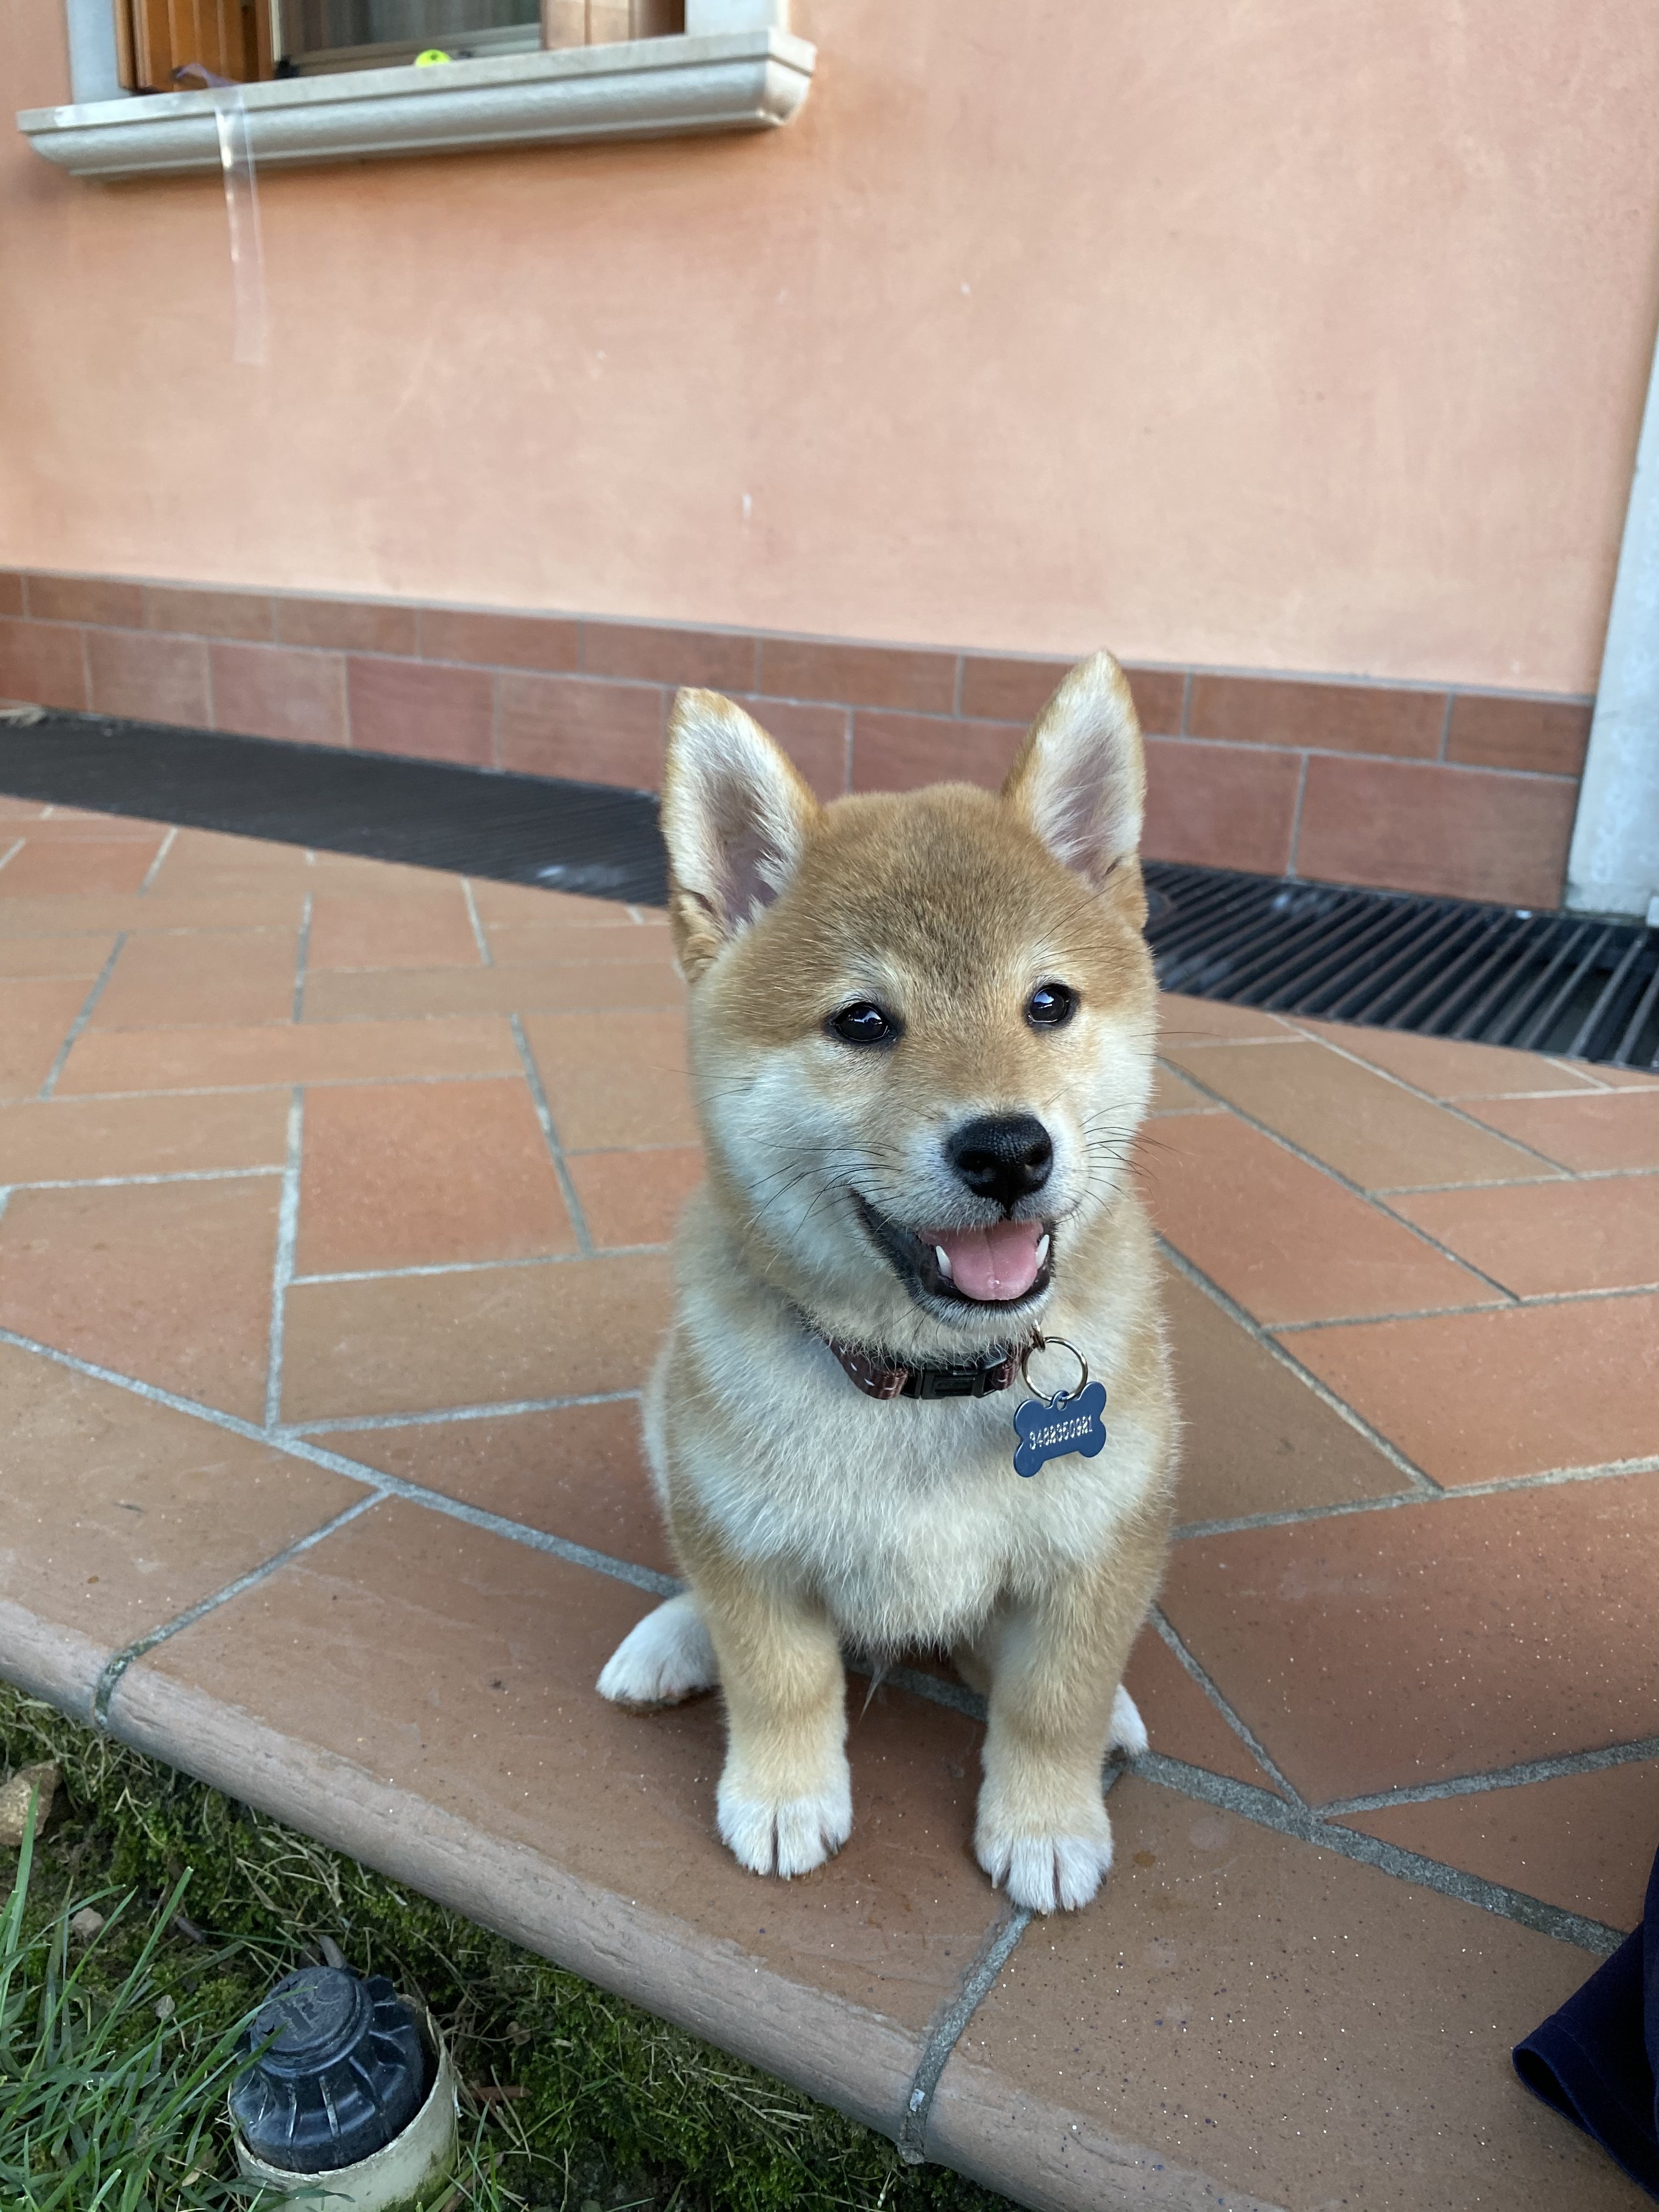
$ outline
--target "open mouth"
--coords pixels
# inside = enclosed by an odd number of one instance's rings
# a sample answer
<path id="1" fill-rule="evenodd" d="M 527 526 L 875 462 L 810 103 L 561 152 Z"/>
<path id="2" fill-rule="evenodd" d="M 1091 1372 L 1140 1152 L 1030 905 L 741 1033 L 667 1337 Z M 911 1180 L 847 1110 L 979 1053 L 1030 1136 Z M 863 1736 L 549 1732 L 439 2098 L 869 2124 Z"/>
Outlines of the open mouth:
<path id="1" fill-rule="evenodd" d="M 1053 1252 L 1053 1226 L 1038 1220 L 1001 1221 L 982 1228 L 911 1230 L 884 1215 L 856 1192 L 853 1194 L 864 1224 L 914 1295 L 967 1306 L 1015 1308 L 1036 1297 L 1050 1286 Z"/>

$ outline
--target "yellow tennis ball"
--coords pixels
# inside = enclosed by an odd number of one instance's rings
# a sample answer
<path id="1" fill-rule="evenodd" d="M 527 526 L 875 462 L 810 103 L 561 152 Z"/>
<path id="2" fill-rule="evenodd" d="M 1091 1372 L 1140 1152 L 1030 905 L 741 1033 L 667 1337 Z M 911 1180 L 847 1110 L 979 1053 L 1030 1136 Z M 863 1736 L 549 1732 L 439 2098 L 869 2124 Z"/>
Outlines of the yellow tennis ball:
<path id="1" fill-rule="evenodd" d="M 434 48 L 424 51 L 416 57 L 415 66 L 421 67 L 447 63 L 453 58 L 446 51 Z"/>

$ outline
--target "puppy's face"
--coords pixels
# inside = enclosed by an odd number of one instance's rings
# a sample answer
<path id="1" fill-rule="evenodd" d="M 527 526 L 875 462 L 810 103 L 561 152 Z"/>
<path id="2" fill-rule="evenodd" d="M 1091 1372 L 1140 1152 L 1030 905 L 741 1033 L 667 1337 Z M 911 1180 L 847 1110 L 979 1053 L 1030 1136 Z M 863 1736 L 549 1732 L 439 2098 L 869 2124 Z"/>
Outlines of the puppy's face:
<path id="1" fill-rule="evenodd" d="M 675 867 L 674 917 L 682 959 L 692 981 L 692 1056 L 715 1189 L 751 1263 L 829 1334 L 864 1344 L 957 1358 L 1024 1338 L 1043 1315 L 1090 1225 L 1120 1189 L 1151 1080 L 1154 985 L 1141 931 L 1146 912 L 1126 815 L 1139 824 L 1139 739 L 1116 669 L 1090 663 L 1066 712 L 1066 688 L 1035 731 L 1001 798 L 960 786 L 817 808 L 775 753 L 709 805 L 705 775 L 700 848 L 684 838 L 686 739 L 682 709 L 664 812 Z M 694 888 L 714 822 L 727 872 L 723 893 Z"/>

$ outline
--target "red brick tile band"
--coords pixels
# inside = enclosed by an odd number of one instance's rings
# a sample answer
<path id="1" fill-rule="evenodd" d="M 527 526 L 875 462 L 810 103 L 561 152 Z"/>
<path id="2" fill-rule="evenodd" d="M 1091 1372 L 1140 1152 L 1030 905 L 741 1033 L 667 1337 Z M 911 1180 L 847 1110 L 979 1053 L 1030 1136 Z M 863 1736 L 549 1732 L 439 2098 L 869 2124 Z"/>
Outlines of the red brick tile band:
<path id="1" fill-rule="evenodd" d="M 0 699 L 643 788 L 655 785 L 672 690 L 685 683 L 728 690 L 772 730 L 819 796 L 895 789 L 945 776 L 994 784 L 1067 664 L 1063 659 L 758 634 L 729 629 L 9 571 L 0 572 Z M 1149 857 L 1542 907 L 1559 902 L 1593 702 L 1574 698 L 1235 672 L 1135 667 L 1128 672 L 1149 743 Z"/>

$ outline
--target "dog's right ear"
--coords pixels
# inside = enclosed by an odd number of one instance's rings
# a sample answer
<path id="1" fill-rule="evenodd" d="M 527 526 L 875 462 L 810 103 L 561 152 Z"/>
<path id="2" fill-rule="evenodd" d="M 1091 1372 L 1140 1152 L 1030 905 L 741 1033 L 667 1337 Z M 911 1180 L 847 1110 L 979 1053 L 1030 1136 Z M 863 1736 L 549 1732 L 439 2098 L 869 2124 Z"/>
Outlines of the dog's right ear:
<path id="1" fill-rule="evenodd" d="M 695 977 L 781 892 L 793 873 L 819 808 L 812 793 L 777 745 L 746 713 L 724 696 L 708 690 L 684 688 L 678 693 L 670 722 L 660 819 L 671 864 L 670 915 L 676 951 L 688 981 Z"/>

